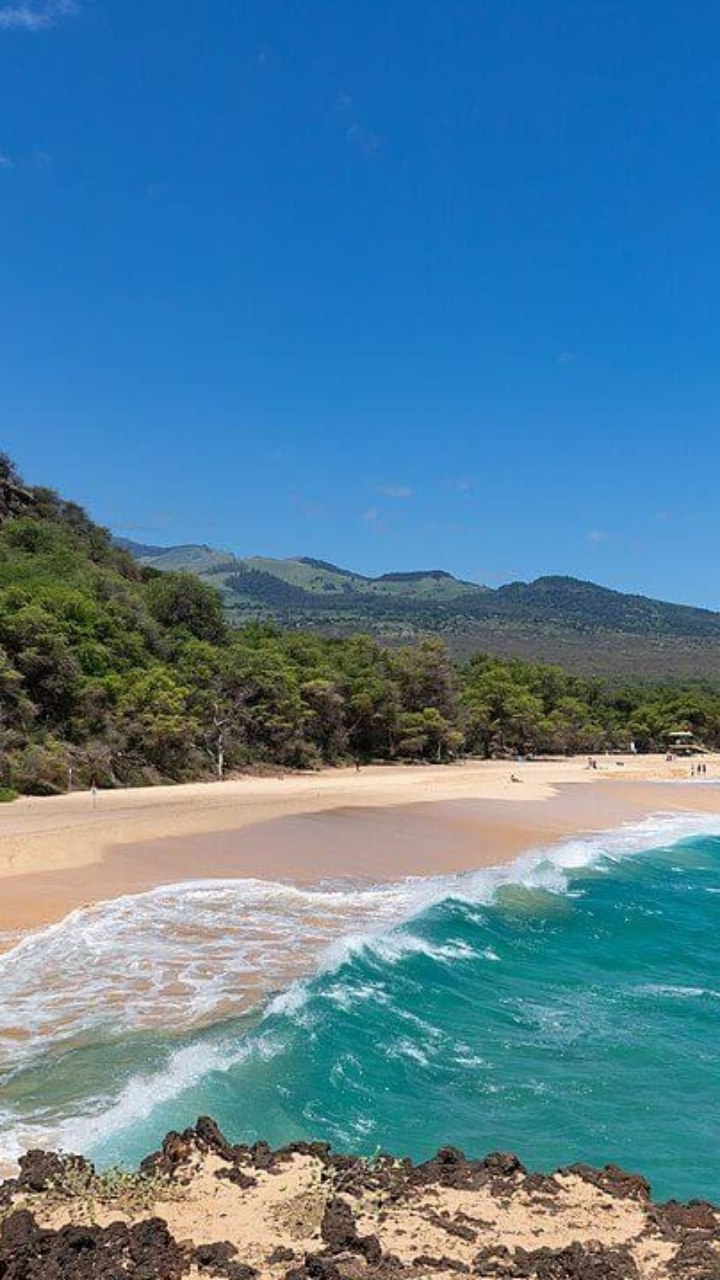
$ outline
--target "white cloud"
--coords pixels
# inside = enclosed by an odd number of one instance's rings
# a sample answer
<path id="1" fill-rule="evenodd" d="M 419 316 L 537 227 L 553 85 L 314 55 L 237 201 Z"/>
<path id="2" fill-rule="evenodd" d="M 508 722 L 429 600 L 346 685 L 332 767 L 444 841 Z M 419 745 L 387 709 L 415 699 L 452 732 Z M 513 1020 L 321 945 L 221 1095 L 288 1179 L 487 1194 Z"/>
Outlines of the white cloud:
<path id="1" fill-rule="evenodd" d="M 382 534 L 387 533 L 387 527 L 382 520 L 378 508 L 374 507 L 370 507 L 361 513 L 361 519 L 373 533 Z"/>
<path id="2" fill-rule="evenodd" d="M 78 6 L 75 0 L 31 0 L 27 3 L 11 3 L 0 7 L 0 28 L 33 31 L 40 31 L 53 26 L 60 20 L 77 12 Z"/>
<path id="3" fill-rule="evenodd" d="M 593 529 L 586 534 L 587 541 L 597 545 L 605 543 L 610 540 L 611 536 L 608 532 L 600 529 Z"/>
<path id="4" fill-rule="evenodd" d="M 380 495 L 390 499 L 399 500 L 408 499 L 413 495 L 413 491 L 411 487 L 406 485 L 389 484 L 385 484 L 376 487 L 376 492 Z"/>
<path id="5" fill-rule="evenodd" d="M 0 171 L 18 168 L 25 169 L 48 170 L 52 164 L 52 158 L 49 153 L 38 150 L 34 150 L 26 154 L 11 155 L 6 152 L 0 151 Z"/>

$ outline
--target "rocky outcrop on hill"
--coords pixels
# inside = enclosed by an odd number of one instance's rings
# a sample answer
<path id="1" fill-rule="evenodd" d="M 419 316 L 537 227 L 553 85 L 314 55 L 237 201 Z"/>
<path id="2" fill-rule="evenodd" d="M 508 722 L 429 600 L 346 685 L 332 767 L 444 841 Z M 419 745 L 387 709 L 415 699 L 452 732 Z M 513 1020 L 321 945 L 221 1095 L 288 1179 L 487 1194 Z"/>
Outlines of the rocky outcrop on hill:
<path id="1" fill-rule="evenodd" d="M 33 495 L 21 482 L 0 453 L 0 522 L 8 518 L 28 514 L 33 505 Z"/>
<path id="2" fill-rule="evenodd" d="M 234 1145 L 206 1118 L 186 1132 L 169 1134 L 160 1151 L 146 1159 L 137 1174 L 98 1174 L 85 1159 L 34 1152 L 22 1159 L 19 1176 L 0 1187 L 0 1280 L 289 1280 L 456 1280 L 460 1276 L 533 1280 L 720 1280 L 720 1211 L 707 1202 L 653 1204 L 646 1179 L 611 1166 L 599 1170 L 578 1164 L 549 1175 L 529 1173 L 515 1156 L 499 1152 L 473 1162 L 451 1147 L 422 1164 L 385 1156 L 372 1161 L 333 1154 L 324 1143 L 298 1143 L 274 1152 L 265 1143 Z"/>

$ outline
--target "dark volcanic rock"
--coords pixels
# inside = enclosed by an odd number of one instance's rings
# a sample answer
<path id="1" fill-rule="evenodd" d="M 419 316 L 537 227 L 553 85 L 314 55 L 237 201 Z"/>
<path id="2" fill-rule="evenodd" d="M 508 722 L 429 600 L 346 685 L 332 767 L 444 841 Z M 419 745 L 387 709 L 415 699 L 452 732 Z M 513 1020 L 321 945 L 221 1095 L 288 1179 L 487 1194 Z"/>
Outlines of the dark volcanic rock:
<path id="1" fill-rule="evenodd" d="M 653 1214 L 654 1220 L 664 1229 L 674 1231 L 679 1228 L 685 1230 L 716 1231 L 719 1219 L 717 1211 L 709 1202 L 694 1200 L 684 1204 L 672 1200 L 657 1206 Z"/>
<path id="2" fill-rule="evenodd" d="M 531 1276 L 541 1280 L 637 1280 L 639 1274 L 634 1260 L 625 1248 L 610 1249 L 599 1245 L 574 1243 L 567 1248 L 559 1250 L 541 1249 L 526 1255 L 530 1270 L 519 1269 L 514 1273 L 519 1276 Z"/>
<path id="3" fill-rule="evenodd" d="M 264 1141 L 251 1145 L 231 1144 L 207 1116 L 192 1129 L 167 1135 L 161 1149 L 141 1165 L 144 1174 L 162 1173 L 174 1178 L 179 1199 L 191 1185 L 197 1160 L 211 1153 L 223 1162 L 216 1174 L 232 1184 L 238 1197 L 248 1195 L 266 1175 L 280 1174 L 295 1154 L 316 1158 L 312 1193 L 325 1205 L 320 1225 L 321 1242 L 301 1259 L 279 1231 L 268 1245 L 267 1267 L 288 1267 L 285 1280 L 413 1280 L 453 1274 L 512 1280 L 639 1280 L 645 1245 L 651 1238 L 673 1257 L 650 1274 L 680 1280 L 720 1280 L 720 1213 L 708 1202 L 652 1204 L 646 1179 L 608 1164 L 602 1171 L 578 1164 L 566 1170 L 605 1193 L 598 1201 L 598 1232 L 605 1240 L 617 1238 L 606 1229 L 616 1219 L 627 1221 L 627 1207 L 613 1204 L 613 1198 L 633 1200 L 632 1215 L 638 1223 L 639 1240 L 622 1246 L 575 1238 L 575 1207 L 588 1198 L 557 1178 L 528 1173 L 514 1154 L 494 1153 L 482 1160 L 469 1160 L 457 1148 L 445 1147 L 423 1164 L 381 1156 L 370 1163 L 354 1156 L 335 1156 L 325 1143 L 297 1143 L 274 1152 Z M 90 1184 L 94 1171 L 86 1160 L 34 1151 L 23 1157 L 19 1176 L 1 1185 L 0 1280 L 183 1280 L 192 1272 L 212 1280 L 256 1280 L 260 1273 L 242 1259 L 243 1249 L 225 1239 L 202 1245 L 174 1240 L 164 1220 L 156 1217 L 129 1224 L 119 1220 L 106 1227 L 65 1225 L 56 1230 L 42 1228 L 31 1209 L 49 1206 L 73 1218 L 72 1187 L 85 1217 L 85 1174 Z M 478 1211 L 494 1199 L 502 1217 L 517 1203 L 526 1217 L 519 1236 L 526 1248 L 508 1248 L 493 1214 L 472 1217 L 473 1197 L 452 1195 L 482 1190 Z M 542 1237 L 540 1223 L 556 1220 L 566 1244 L 563 1248 L 533 1247 Z M 359 1233 L 358 1212 L 376 1217 L 378 1235 Z M 381 1247 L 386 1229 L 395 1230 L 395 1245 L 400 1257 Z M 248 1253 L 265 1274 L 252 1243 L 248 1240 Z M 265 1212 L 260 1194 L 258 1214 Z"/>
<path id="4" fill-rule="evenodd" d="M 365 1257 L 371 1266 L 380 1260 L 382 1252 L 377 1236 L 373 1235 L 363 1237 L 358 1234 L 353 1214 L 349 1204 L 335 1196 L 326 1206 L 321 1225 L 321 1236 L 327 1247 L 327 1252 L 335 1254 L 346 1251 L 358 1253 Z"/>
<path id="5" fill-rule="evenodd" d="M 199 1117 L 196 1126 L 180 1133 L 172 1131 L 165 1137 L 161 1149 L 147 1157 L 140 1165 L 141 1172 L 149 1173 L 163 1173 L 172 1177 L 182 1165 L 188 1162 L 194 1153 L 211 1151 L 231 1163 L 249 1149 L 232 1145 L 223 1135 L 216 1122 L 209 1117 Z"/>
<path id="6" fill-rule="evenodd" d="M 16 1210 L 5 1220 L 0 1231 L 0 1251 L 5 1254 L 17 1249 L 24 1248 L 35 1240 L 40 1234 L 40 1229 L 32 1213 L 28 1210 Z"/>
<path id="7" fill-rule="evenodd" d="M 521 1161 L 514 1154 L 505 1152 L 493 1152 L 480 1162 L 487 1171 L 495 1176 L 510 1177 L 518 1173 L 525 1175 L 526 1171 Z"/>
<path id="8" fill-rule="evenodd" d="M 340 1272 L 335 1262 L 323 1254 L 308 1254 L 302 1267 L 292 1269 L 286 1273 L 286 1280 L 337 1280 L 341 1280 Z"/>
<path id="9" fill-rule="evenodd" d="M 433 1158 L 417 1166 L 411 1166 L 411 1176 L 415 1181 L 430 1184 L 434 1183 L 445 1187 L 462 1189 L 479 1188 L 495 1179 L 508 1180 L 526 1172 L 520 1160 L 513 1154 L 496 1152 L 479 1161 L 469 1160 L 459 1149 L 452 1147 L 447 1147 L 439 1150 Z"/>
<path id="10" fill-rule="evenodd" d="M 188 1162 L 193 1152 L 193 1144 L 189 1138 L 172 1130 L 164 1139 L 161 1150 L 146 1157 L 140 1165 L 140 1171 L 148 1175 L 160 1173 L 172 1178 L 180 1167 Z"/>
<path id="11" fill-rule="evenodd" d="M 635 1263 L 626 1248 L 611 1249 L 592 1243 L 585 1245 L 576 1242 L 565 1249 L 553 1250 L 546 1247 L 530 1252 L 518 1248 L 513 1254 L 504 1246 L 497 1248 L 490 1247 L 480 1251 L 474 1262 L 475 1272 L 481 1275 L 534 1280 L 638 1280 L 639 1274 Z"/>
<path id="12" fill-rule="evenodd" d="M 472 1227 L 465 1224 L 443 1216 L 437 1213 L 431 1213 L 426 1215 L 426 1220 L 450 1235 L 468 1242 L 474 1243 L 477 1239 L 477 1231 Z"/>
<path id="13" fill-rule="evenodd" d="M 651 1188 L 649 1182 L 641 1175 L 624 1171 L 614 1164 L 609 1164 L 600 1170 L 584 1164 L 573 1164 L 564 1172 L 571 1173 L 598 1187 L 609 1194 L 622 1198 L 630 1198 L 646 1202 L 650 1197 Z"/>
<path id="14" fill-rule="evenodd" d="M 223 1277 L 227 1280 L 252 1280 L 258 1274 L 255 1268 L 235 1261 L 238 1250 L 232 1243 L 226 1241 L 201 1245 L 195 1248 L 193 1255 L 193 1261 L 200 1270 L 207 1270 L 215 1277 Z"/>
<path id="15" fill-rule="evenodd" d="M 450 1271 L 462 1274 L 467 1274 L 471 1271 L 468 1265 L 457 1260 L 449 1258 L 445 1256 L 439 1257 L 435 1257 L 431 1255 L 418 1255 L 413 1261 L 413 1266 L 421 1272 L 429 1270 Z"/>
<path id="16" fill-rule="evenodd" d="M 241 1189 L 248 1189 L 257 1185 L 257 1179 L 252 1176 L 247 1174 L 237 1165 L 217 1170 L 215 1175 L 218 1179 L 227 1181 Z"/>
<path id="17" fill-rule="evenodd" d="M 54 1153 L 50 1153 L 39 1150 L 32 1150 L 19 1159 L 20 1172 L 16 1183 L 20 1188 L 36 1192 L 47 1190 L 50 1186 L 60 1184 L 66 1171 L 70 1170 L 92 1172 L 92 1167 L 84 1158 L 77 1156 L 62 1157 Z"/>
<path id="18" fill-rule="evenodd" d="M 474 1269 L 477 1274 L 492 1276 L 508 1276 L 513 1274 L 511 1269 L 513 1265 L 512 1255 L 507 1246 L 498 1244 L 484 1247 L 477 1254 L 474 1259 Z"/>
<path id="19" fill-rule="evenodd" d="M 283 1262 L 289 1262 L 293 1261 L 295 1257 L 295 1253 L 292 1248 L 283 1246 L 277 1246 L 267 1258 L 268 1265 L 276 1265 Z"/>
<path id="20" fill-rule="evenodd" d="M 672 1274 L 683 1280 L 720 1280 L 720 1253 L 712 1248 L 707 1241 L 696 1238 L 685 1241 L 669 1264 L 669 1269 Z"/>
<path id="21" fill-rule="evenodd" d="M 123 1280 L 179 1280 L 188 1270 L 188 1257 L 168 1232 L 166 1224 L 161 1219 L 150 1219 L 133 1226 L 118 1222 L 106 1228 L 66 1226 L 57 1231 L 39 1229 L 32 1215 L 20 1210 L 6 1218 L 0 1237 L 0 1277 L 4 1280 Z"/>

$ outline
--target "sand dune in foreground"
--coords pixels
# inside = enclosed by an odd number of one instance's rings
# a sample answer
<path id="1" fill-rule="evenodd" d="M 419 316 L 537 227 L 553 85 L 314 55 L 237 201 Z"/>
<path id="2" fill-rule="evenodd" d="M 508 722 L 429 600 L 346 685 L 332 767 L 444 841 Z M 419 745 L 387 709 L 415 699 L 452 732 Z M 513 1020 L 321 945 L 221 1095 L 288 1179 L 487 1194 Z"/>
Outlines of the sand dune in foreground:
<path id="1" fill-rule="evenodd" d="M 275 1153 L 263 1142 L 253 1147 L 231 1146 L 210 1119 L 201 1119 L 196 1129 L 168 1136 L 161 1151 L 143 1163 L 143 1176 L 122 1181 L 98 1178 L 85 1162 L 38 1153 L 25 1157 L 20 1179 L 0 1187 L 4 1221 L 0 1235 L 0 1267 L 29 1278 L 62 1275 L 74 1280 L 128 1273 L 177 1280 L 202 1276 L 239 1280 L 359 1280 L 372 1275 L 387 1280 L 453 1279 L 459 1275 L 521 1277 L 531 1280 L 674 1280 L 716 1276 L 720 1269 L 720 1215 L 713 1205 L 704 1202 L 653 1204 L 646 1179 L 611 1166 L 599 1171 L 579 1164 L 547 1176 L 529 1173 L 514 1155 L 495 1153 L 480 1161 L 469 1161 L 450 1147 L 419 1166 L 387 1156 L 368 1162 L 349 1156 L 334 1156 L 321 1144 L 299 1144 Z"/>

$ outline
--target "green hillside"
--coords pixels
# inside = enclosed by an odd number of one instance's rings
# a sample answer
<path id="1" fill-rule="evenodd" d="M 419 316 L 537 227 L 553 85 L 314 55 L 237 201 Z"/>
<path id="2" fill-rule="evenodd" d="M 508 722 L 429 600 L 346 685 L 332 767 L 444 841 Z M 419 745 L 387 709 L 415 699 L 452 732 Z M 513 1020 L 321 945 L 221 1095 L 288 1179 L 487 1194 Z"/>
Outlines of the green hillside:
<path id="1" fill-rule="evenodd" d="M 701 676 L 720 677 L 720 613 L 623 593 L 568 577 L 547 576 L 530 583 L 517 582 L 495 589 L 463 581 L 442 570 L 389 573 L 375 579 L 311 558 L 275 559 L 259 557 L 242 558 L 204 546 L 150 548 L 123 542 L 142 563 L 161 570 L 188 570 L 219 589 L 228 618 L 237 626 L 255 620 L 272 620 L 284 627 L 301 627 L 341 636 L 362 627 L 392 644 L 424 635 L 441 635 L 457 658 L 467 658 L 480 649 L 495 654 L 561 662 L 570 669 L 614 676 L 635 675 L 651 678 Z"/>
<path id="2" fill-rule="evenodd" d="M 330 606 L 341 596 L 340 607 L 349 600 L 356 609 L 367 596 L 380 602 L 384 599 L 398 599 L 419 604 L 465 599 L 486 593 L 488 589 L 462 581 L 441 570 L 386 574 L 376 578 L 367 577 L 326 562 L 306 557 L 279 559 L 254 556 L 242 558 L 204 545 L 194 544 L 164 548 L 135 543 L 122 538 L 115 540 L 117 545 L 130 551 L 141 563 L 159 570 L 184 570 L 202 575 L 213 575 L 220 590 L 227 585 L 227 580 L 247 572 L 265 575 L 315 596 L 324 597 Z M 228 594 L 228 607 L 240 608 L 231 594 L 251 594 L 231 585 Z"/>
<path id="3" fill-rule="evenodd" d="M 462 753 L 493 755 L 620 749 L 633 739 L 641 750 L 662 747 L 666 731 L 686 727 L 710 744 L 720 744 L 720 687 L 696 682 L 670 687 L 608 684 L 550 666 L 477 654 L 463 666 L 453 662 L 439 638 L 393 647 L 361 633 L 342 638 L 254 621 L 240 629 L 228 626 L 219 595 L 209 583 L 225 574 L 211 568 L 205 581 L 188 572 L 162 571 L 141 564 L 75 505 L 48 489 L 26 487 L 8 459 L 0 454 L 0 795 L 16 790 L 44 795 L 96 782 L 103 787 L 224 776 L 227 771 L 251 766 L 313 767 L 355 760 L 449 760 Z M 247 587 L 247 599 L 257 603 L 265 590 L 289 602 L 328 595 L 327 581 L 349 581 L 357 599 L 399 607 L 380 579 L 373 583 L 319 562 L 292 561 L 284 577 L 233 559 L 233 573 Z M 428 579 L 455 591 L 444 574 L 393 575 L 392 590 L 425 591 Z M 541 589 L 547 618 L 557 608 L 556 589 Z M 303 584 L 319 576 L 325 587 L 314 593 Z M 182 548 L 187 564 L 197 563 L 196 549 Z M 203 549 L 211 567 L 222 554 Z M 145 548 L 146 556 L 158 562 L 158 548 Z M 413 596 L 401 598 L 410 610 Z"/>

